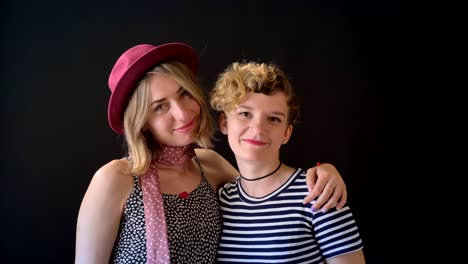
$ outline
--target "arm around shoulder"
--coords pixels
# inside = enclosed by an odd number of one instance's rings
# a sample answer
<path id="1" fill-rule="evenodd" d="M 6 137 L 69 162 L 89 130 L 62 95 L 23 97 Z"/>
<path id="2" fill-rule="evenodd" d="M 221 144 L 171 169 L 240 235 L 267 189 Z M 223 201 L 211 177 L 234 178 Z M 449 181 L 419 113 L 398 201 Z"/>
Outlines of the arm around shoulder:
<path id="1" fill-rule="evenodd" d="M 93 177 L 82 201 L 78 216 L 76 234 L 76 242 L 75 263 L 108 263 L 117 234 L 121 217 L 125 203 L 133 188 L 133 182 L 132 177 L 129 173 L 128 162 L 122 159 L 109 162 L 98 170 Z"/>

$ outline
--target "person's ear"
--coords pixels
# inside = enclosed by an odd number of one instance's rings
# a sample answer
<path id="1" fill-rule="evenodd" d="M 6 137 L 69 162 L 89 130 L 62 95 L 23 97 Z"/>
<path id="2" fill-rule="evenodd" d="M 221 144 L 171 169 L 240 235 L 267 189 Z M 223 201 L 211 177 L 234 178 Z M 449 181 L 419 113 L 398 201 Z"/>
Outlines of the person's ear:
<path id="1" fill-rule="evenodd" d="M 220 113 L 219 118 L 219 127 L 221 132 L 225 135 L 227 135 L 227 121 L 226 114 L 223 112 L 224 113 Z"/>
<path id="2" fill-rule="evenodd" d="M 284 133 L 284 137 L 282 143 L 282 144 L 286 144 L 289 140 L 292 134 L 293 128 L 292 124 L 291 126 L 290 124 L 286 129 Z"/>

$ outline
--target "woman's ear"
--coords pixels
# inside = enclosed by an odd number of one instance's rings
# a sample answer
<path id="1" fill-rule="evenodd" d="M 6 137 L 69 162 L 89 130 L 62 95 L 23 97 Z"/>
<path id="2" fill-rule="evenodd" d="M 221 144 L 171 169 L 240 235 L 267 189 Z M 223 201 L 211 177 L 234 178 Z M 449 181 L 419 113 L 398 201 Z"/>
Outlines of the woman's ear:
<path id="1" fill-rule="evenodd" d="M 220 113 L 219 118 L 219 127 L 221 132 L 225 135 L 227 135 L 227 121 L 226 114 L 223 112 L 224 113 Z"/>
<path id="2" fill-rule="evenodd" d="M 289 125 L 285 131 L 284 136 L 284 138 L 282 144 L 286 144 L 289 140 L 292 134 L 293 129 L 293 125 Z"/>

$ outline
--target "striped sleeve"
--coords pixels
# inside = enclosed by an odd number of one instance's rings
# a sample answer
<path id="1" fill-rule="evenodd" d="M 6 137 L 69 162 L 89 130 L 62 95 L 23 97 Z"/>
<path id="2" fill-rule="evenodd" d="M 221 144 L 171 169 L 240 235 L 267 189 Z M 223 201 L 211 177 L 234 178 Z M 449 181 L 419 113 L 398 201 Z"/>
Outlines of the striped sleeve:
<path id="1" fill-rule="evenodd" d="M 313 214 L 313 225 L 316 238 L 322 253 L 325 258 L 329 258 L 351 252 L 362 248 L 362 243 L 358 229 L 349 206 L 346 206 L 339 210 L 333 209 L 324 214 L 320 212 Z"/>
<path id="2" fill-rule="evenodd" d="M 305 180 L 305 172 L 299 168 L 285 184 L 267 196 L 260 198 L 248 196 L 243 190 L 239 182 L 227 184 L 219 192 L 219 201 L 223 222 L 223 226 L 217 258 L 217 263 L 324 263 L 324 259 L 353 251 L 362 247 L 360 237 L 349 207 L 345 207 L 339 211 L 331 210 L 325 214 L 320 212 L 316 213 L 310 212 L 311 204 L 303 205 L 302 200 L 308 192 Z"/>

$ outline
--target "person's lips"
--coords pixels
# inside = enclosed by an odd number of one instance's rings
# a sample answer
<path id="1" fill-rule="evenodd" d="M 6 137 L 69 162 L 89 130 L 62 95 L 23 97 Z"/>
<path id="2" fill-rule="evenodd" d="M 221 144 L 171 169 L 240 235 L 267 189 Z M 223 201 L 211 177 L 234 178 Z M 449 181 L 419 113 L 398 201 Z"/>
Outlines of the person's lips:
<path id="1" fill-rule="evenodd" d="M 243 139 L 243 141 L 249 144 L 256 145 L 256 146 L 260 146 L 267 145 L 267 143 L 265 142 L 253 139 Z"/>
<path id="2" fill-rule="evenodd" d="M 179 127 L 175 129 L 174 130 L 178 132 L 187 132 L 192 130 L 195 124 L 195 119 L 192 120 L 182 126 Z"/>

